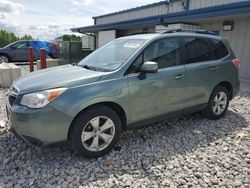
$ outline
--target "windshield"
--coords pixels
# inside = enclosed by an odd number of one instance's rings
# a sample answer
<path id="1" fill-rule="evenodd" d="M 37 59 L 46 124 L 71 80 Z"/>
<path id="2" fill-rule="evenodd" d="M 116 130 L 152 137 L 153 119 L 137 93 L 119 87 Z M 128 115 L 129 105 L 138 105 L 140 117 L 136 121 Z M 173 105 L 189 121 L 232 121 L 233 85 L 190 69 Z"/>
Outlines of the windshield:
<path id="1" fill-rule="evenodd" d="M 124 39 L 120 38 L 122 39 L 117 39 L 110 42 L 92 53 L 81 61 L 78 65 L 87 68 L 95 70 L 106 71 L 110 71 L 114 70 L 118 68 L 131 57 L 132 54 L 143 45 L 146 40 L 142 39 Z"/>

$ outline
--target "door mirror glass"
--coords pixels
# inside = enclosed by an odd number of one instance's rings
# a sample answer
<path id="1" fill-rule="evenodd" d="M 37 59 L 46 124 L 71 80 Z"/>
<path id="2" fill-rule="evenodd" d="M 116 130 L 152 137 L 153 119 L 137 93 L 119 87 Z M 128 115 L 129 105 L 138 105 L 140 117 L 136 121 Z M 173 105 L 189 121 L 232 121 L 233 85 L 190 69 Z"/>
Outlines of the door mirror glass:
<path id="1" fill-rule="evenodd" d="M 145 62 L 142 66 L 141 65 L 140 72 L 149 73 L 156 73 L 158 70 L 158 63 L 150 61 Z"/>

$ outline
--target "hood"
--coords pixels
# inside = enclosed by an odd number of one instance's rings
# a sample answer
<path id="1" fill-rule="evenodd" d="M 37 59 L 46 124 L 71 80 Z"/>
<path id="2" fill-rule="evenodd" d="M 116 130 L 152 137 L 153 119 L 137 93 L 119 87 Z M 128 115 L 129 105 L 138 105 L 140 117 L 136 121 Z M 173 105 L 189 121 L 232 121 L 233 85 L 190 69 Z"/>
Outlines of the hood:
<path id="1" fill-rule="evenodd" d="M 61 66 L 33 72 L 21 77 L 13 83 L 14 87 L 15 87 L 19 90 L 19 94 L 24 94 L 43 90 L 61 87 L 70 87 L 78 85 L 87 84 L 91 83 L 96 82 L 100 79 L 103 73 L 104 72 L 99 72 L 86 69 L 79 66 L 67 65 L 63 65 L 65 66 Z"/>
<path id="2" fill-rule="evenodd" d="M 1 47 L 0 46 L 0 51 L 5 51 L 9 50 L 8 45 L 7 46 Z"/>

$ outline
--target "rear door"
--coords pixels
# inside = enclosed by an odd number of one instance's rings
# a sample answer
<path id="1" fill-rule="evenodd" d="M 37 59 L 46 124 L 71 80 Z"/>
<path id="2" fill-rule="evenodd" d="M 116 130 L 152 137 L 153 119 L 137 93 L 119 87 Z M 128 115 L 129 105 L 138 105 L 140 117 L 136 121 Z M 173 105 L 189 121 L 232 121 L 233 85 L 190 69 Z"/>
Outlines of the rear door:
<path id="1" fill-rule="evenodd" d="M 167 38 L 156 41 L 149 45 L 145 50 L 137 59 L 134 63 L 128 75 L 129 96 L 130 100 L 130 106 L 131 116 L 132 122 L 137 122 L 166 114 L 172 112 L 182 110 L 183 106 L 183 102 L 185 98 L 186 88 L 186 71 L 185 66 L 180 63 L 181 59 L 180 58 L 181 51 L 180 42 L 179 38 Z M 142 63 L 147 61 L 152 61 L 158 63 L 159 69 L 157 73 L 150 73 L 146 74 L 144 78 L 139 79 L 140 73 L 136 70 Z"/>
<path id="2" fill-rule="evenodd" d="M 211 87 L 214 83 L 214 78 L 216 77 L 216 73 L 218 68 L 217 61 L 212 59 L 212 56 L 209 44 L 207 38 L 199 37 L 183 37 L 184 53 L 184 61 L 187 71 L 187 91 L 186 89 L 187 100 L 184 107 L 190 107 L 202 105 L 207 103 L 211 93 Z"/>

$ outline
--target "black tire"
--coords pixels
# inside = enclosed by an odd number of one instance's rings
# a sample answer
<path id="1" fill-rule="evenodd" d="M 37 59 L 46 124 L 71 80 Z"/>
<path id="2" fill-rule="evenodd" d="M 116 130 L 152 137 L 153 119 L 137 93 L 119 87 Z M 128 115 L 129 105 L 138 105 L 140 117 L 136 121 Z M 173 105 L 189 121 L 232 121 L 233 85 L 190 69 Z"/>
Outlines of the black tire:
<path id="1" fill-rule="evenodd" d="M 0 55 L 0 64 L 3 63 L 8 63 L 9 61 L 9 60 L 8 56 L 4 55 Z"/>
<path id="2" fill-rule="evenodd" d="M 206 108 L 203 112 L 203 114 L 206 118 L 214 120 L 216 120 L 224 116 L 228 108 L 229 104 L 230 95 L 228 89 L 222 86 L 217 86 L 213 91 L 210 97 L 208 104 Z M 213 107 L 215 103 L 214 101 L 216 96 L 220 94 L 221 92 L 225 94 L 227 99 L 226 102 L 224 110 L 219 114 L 216 114 L 213 109 Z"/>
<path id="3" fill-rule="evenodd" d="M 119 117 L 116 112 L 115 112 L 110 108 L 106 106 L 102 105 L 99 105 L 82 112 L 81 114 L 77 116 L 73 123 L 72 128 L 70 134 L 70 139 L 73 149 L 79 154 L 87 158 L 96 158 L 104 155 L 114 148 L 115 145 L 118 141 L 121 134 L 122 129 L 121 126 L 121 121 Z M 114 125 L 114 135 L 112 141 L 103 150 L 99 151 L 91 151 L 87 149 L 84 145 L 82 141 L 82 133 L 86 128 L 89 124 L 89 122 L 94 118 L 99 116 L 104 117 L 111 119 Z M 99 139 L 101 138 L 98 135 Z M 97 141 L 100 142 L 100 140 Z"/>
<path id="4" fill-rule="evenodd" d="M 45 57 L 48 59 L 53 59 L 53 56 L 50 54 Z"/>

